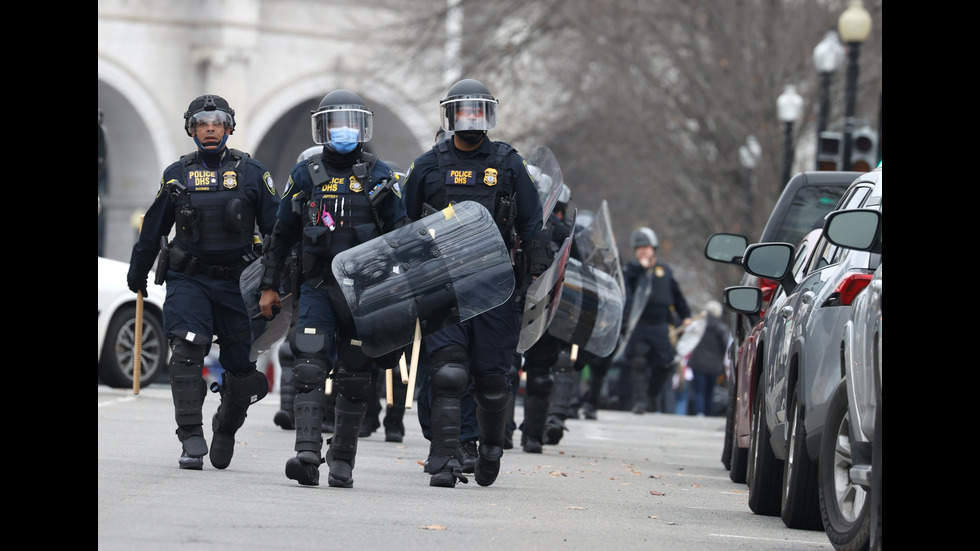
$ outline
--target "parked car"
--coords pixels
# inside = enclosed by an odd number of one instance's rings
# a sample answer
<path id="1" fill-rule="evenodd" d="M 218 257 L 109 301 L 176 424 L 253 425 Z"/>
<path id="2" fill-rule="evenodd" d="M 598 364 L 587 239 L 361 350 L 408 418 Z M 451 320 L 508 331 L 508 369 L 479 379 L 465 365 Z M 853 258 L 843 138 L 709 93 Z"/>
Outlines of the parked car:
<path id="1" fill-rule="evenodd" d="M 881 474 L 872 469 L 873 454 L 881 452 L 873 447 L 877 437 L 875 424 L 881 422 L 877 405 L 881 395 L 882 308 L 882 265 L 878 266 L 870 283 L 853 301 L 851 315 L 840 336 L 840 367 L 843 377 L 832 394 L 825 422 L 826 435 L 821 442 L 818 465 L 819 499 L 824 528 L 831 542 L 838 551 L 854 551 L 869 548 L 873 516 L 876 523 L 881 517 L 871 507 L 871 479 Z M 845 210 L 836 212 L 826 222 L 826 232 L 829 240 L 836 245 L 870 251 L 881 251 L 881 216 L 877 210 Z M 874 236 L 870 241 L 862 238 L 868 235 Z M 880 539 L 880 523 L 876 534 Z M 869 232 L 863 228 L 878 228 Z"/>
<path id="2" fill-rule="evenodd" d="M 735 379 L 738 383 L 732 432 L 739 445 L 732 450 L 732 470 L 745 472 L 744 482 L 756 487 L 755 498 L 749 504 L 757 514 L 778 515 L 779 492 L 782 486 L 781 465 L 769 458 L 766 467 L 759 467 L 762 456 L 751 452 L 770 451 L 751 446 L 753 404 L 759 397 L 756 392 L 767 347 L 773 340 L 770 336 L 780 328 L 778 323 L 774 324 L 769 318 L 775 319 L 788 297 L 784 286 L 777 285 L 772 298 L 768 300 L 768 313 L 765 318 L 754 326 L 739 348 Z M 796 280 L 801 279 L 811 264 L 812 257 L 822 233 L 822 229 L 814 229 L 802 239 L 795 249 L 795 257 L 792 269 Z M 734 303 L 737 312 L 739 307 L 737 298 L 732 298 L 732 294 L 747 292 L 753 301 L 757 298 L 763 303 L 766 299 L 761 292 L 756 298 L 751 292 L 758 288 L 750 286 L 738 286 L 725 289 L 725 304 Z M 755 308 L 755 301 L 750 307 Z"/>
<path id="3" fill-rule="evenodd" d="M 118 388 L 132 388 L 134 377 L 134 354 L 136 326 L 136 294 L 128 289 L 126 281 L 129 263 L 98 257 L 98 380 L 106 385 Z M 169 350 L 163 324 L 162 308 L 166 294 L 165 287 L 149 284 L 147 290 L 148 295 L 143 301 L 143 313 L 141 351 L 140 388 L 150 384 L 166 369 Z M 151 283 L 155 276 L 152 271 L 147 278 Z"/>
<path id="4" fill-rule="evenodd" d="M 860 174 L 856 172 L 821 172 L 802 172 L 794 175 L 786 185 L 770 214 L 759 241 L 799 243 L 809 232 L 822 226 L 823 217 L 833 209 L 846 189 Z M 739 397 L 750 396 L 755 381 L 737 379 L 737 373 L 746 371 L 739 365 L 742 346 L 761 320 L 777 286 L 777 282 L 746 273 L 738 285 L 755 286 L 763 290 L 763 303 L 756 313 L 733 312 L 729 323 L 732 333 L 732 344 L 728 353 L 732 379 L 728 380 L 729 402 L 726 414 L 726 434 L 721 458 L 725 468 L 730 470 L 730 480 L 740 483 L 746 481 L 751 402 L 738 404 Z M 710 260 L 741 265 L 741 258 L 749 241 L 745 236 L 734 234 L 715 234 L 707 241 L 705 253 Z"/>
<path id="5" fill-rule="evenodd" d="M 802 279 L 796 280 L 787 243 L 762 243 L 747 247 L 743 261 L 746 271 L 754 275 L 778 280 L 789 295 L 777 313 L 770 309 L 764 323 L 774 323 L 772 340 L 766 347 L 756 403 L 753 413 L 753 431 L 750 444 L 763 451 L 767 441 L 776 460 L 783 461 L 783 479 L 779 511 L 784 523 L 790 528 L 823 529 L 817 490 L 817 464 L 828 404 L 834 389 L 841 379 L 839 336 L 850 317 L 852 301 L 868 283 L 881 261 L 881 254 L 838 247 L 824 235 L 819 242 Z M 867 208 L 881 210 L 882 177 L 879 169 L 856 179 L 842 197 L 837 209 Z M 750 485 L 750 508 L 758 499 L 756 488 Z M 771 510 L 775 504 L 765 503 L 764 509 Z"/>

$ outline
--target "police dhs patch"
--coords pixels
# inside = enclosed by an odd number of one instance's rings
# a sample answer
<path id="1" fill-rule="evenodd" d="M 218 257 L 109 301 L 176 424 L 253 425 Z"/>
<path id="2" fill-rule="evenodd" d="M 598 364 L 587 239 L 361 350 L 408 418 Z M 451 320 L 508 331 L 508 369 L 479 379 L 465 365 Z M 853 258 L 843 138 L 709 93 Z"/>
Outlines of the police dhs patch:
<path id="1" fill-rule="evenodd" d="M 263 174 L 263 178 L 265 181 L 269 192 L 274 195 L 276 194 L 275 187 L 273 180 L 269 172 L 266 172 Z"/>
<path id="2" fill-rule="evenodd" d="M 351 176 L 349 180 L 349 187 L 350 191 L 357 193 L 362 191 L 362 186 L 358 179 L 355 176 Z"/>
<path id="3" fill-rule="evenodd" d="M 493 168 L 486 168 L 484 175 L 484 184 L 488 186 L 493 186 L 497 184 L 497 170 Z"/>
<path id="4" fill-rule="evenodd" d="M 233 171 L 228 171 L 223 174 L 223 186 L 228 189 L 235 189 L 238 185 L 237 178 L 237 174 Z"/>

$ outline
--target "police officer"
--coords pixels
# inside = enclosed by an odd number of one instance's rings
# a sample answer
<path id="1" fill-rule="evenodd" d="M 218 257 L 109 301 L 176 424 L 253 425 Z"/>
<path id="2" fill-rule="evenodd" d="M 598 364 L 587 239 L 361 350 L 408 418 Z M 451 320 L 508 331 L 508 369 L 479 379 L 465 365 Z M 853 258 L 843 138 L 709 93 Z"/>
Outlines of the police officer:
<path id="1" fill-rule="evenodd" d="M 634 259 L 627 264 L 623 274 L 628 292 L 624 312 L 631 312 L 637 289 L 643 278 L 649 278 L 650 292 L 645 305 L 637 304 L 643 311 L 628 342 L 621 361 L 625 361 L 620 370 L 622 387 L 624 373 L 628 373 L 633 402 L 632 411 L 638 415 L 647 411 L 649 397 L 656 398 L 672 375 L 675 352 L 669 336 L 670 323 L 676 314 L 684 327 L 691 323 L 691 312 L 670 267 L 658 261 L 656 254 L 659 242 L 653 230 L 647 227 L 642 227 L 631 234 L 630 243 L 634 250 Z"/>
<path id="2" fill-rule="evenodd" d="M 220 404 L 212 422 L 213 435 L 209 457 L 214 468 L 225 469 L 231 462 L 236 431 L 243 425 L 248 407 L 269 393 L 267 377 L 249 360 L 251 341 L 250 321 L 238 281 L 245 266 L 258 257 L 254 242 L 256 223 L 263 236 L 272 230 L 279 201 L 272 178 L 265 166 L 242 151 L 228 148 L 226 142 L 235 129 L 235 113 L 226 100 L 216 95 L 201 95 L 192 101 L 184 115 L 184 128 L 198 148 L 165 169 L 157 196 L 145 215 L 139 238 L 134 246 L 127 278 L 129 288 L 146 296 L 147 275 L 159 250 L 158 282 L 164 277 L 168 286 L 163 315 L 171 349 L 169 369 L 179 439 L 183 447 L 179 468 L 200 470 L 208 450 L 203 431 L 202 409 L 207 387 L 201 371 L 215 335 L 220 346 L 219 361 L 225 371 L 220 385 L 212 385 L 212 390 L 220 393 Z M 161 251 L 161 237 L 164 241 L 176 223 L 175 240 Z"/>
<path id="3" fill-rule="evenodd" d="M 407 175 L 405 190 L 405 202 L 409 217 L 420 220 L 427 208 L 442 209 L 453 203 L 471 200 L 482 204 L 494 217 L 508 247 L 516 251 L 520 241 L 530 242 L 542 225 L 541 207 L 536 190 L 522 158 L 508 143 L 491 141 L 485 134 L 496 126 L 497 101 L 482 82 L 465 78 L 454 84 L 440 104 L 443 129 L 453 132 L 452 140 L 440 141 L 414 162 Z M 518 341 L 520 314 L 513 296 L 511 300 L 480 315 L 426 336 L 425 345 L 432 362 L 429 381 L 432 390 L 431 425 L 432 438 L 427 466 L 431 486 L 454 487 L 458 481 L 469 482 L 462 472 L 458 456 L 460 433 L 460 399 L 472 380 L 472 394 L 476 403 L 479 428 L 479 457 L 473 473 L 480 486 L 492 485 L 499 473 L 511 390 L 508 373 Z M 519 256 L 518 279 L 527 275 L 523 259 Z M 518 281 L 516 287 L 523 288 L 523 282 Z"/>
<path id="4" fill-rule="evenodd" d="M 570 415 L 571 403 L 575 397 L 575 375 L 570 357 L 570 346 L 546 331 L 524 354 L 524 368 L 526 380 L 521 442 L 523 451 L 529 453 L 542 453 L 543 444 L 557 444 L 567 428 L 563 422 Z M 534 278 L 549 268 L 563 243 L 572 233 L 573 227 L 564 217 L 571 196 L 569 188 L 563 184 L 557 202 L 543 230 L 536 235 L 527 248 L 529 271 Z M 580 258 L 573 241 L 571 256 Z"/>
<path id="5" fill-rule="evenodd" d="M 275 227 L 261 261 L 266 267 L 260 304 L 263 313 L 270 316 L 274 305 L 279 305 L 279 280 L 289 248 L 300 239 L 303 271 L 297 327 L 288 340 L 294 359 L 293 371 L 296 456 L 286 461 L 285 475 L 303 485 L 319 485 L 319 464 L 327 462 L 329 487 L 353 487 L 352 473 L 360 429 L 372 391 L 371 370 L 373 360 L 362 352 L 349 308 L 332 273 L 331 262 L 337 254 L 409 222 L 392 169 L 362 147 L 373 135 L 373 114 L 355 92 L 338 89 L 326 95 L 311 116 L 314 143 L 323 145 L 322 152 L 292 167 Z M 326 406 L 325 385 L 328 375 L 334 379 L 335 427 L 325 458 L 321 458 L 323 421 Z M 377 360 L 387 368 L 397 365 L 398 355 Z"/>

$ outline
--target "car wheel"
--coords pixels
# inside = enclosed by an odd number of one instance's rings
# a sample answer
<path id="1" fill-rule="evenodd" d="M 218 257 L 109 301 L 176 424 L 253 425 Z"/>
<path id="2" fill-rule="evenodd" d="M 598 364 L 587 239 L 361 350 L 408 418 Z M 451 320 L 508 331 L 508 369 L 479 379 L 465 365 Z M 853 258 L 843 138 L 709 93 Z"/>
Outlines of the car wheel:
<path id="1" fill-rule="evenodd" d="M 133 386 L 135 336 L 136 332 L 136 306 L 127 306 L 117 310 L 108 326 L 98 369 L 99 379 L 106 385 L 117 388 L 129 388 Z M 156 313 L 144 310 L 141 340 L 141 360 L 140 383 L 141 388 L 153 382 L 161 372 L 167 356 L 167 350 L 162 321 Z"/>
<path id="2" fill-rule="evenodd" d="M 872 454 L 871 489 L 869 500 L 870 504 L 870 551 L 881 551 L 882 547 L 882 467 L 882 396 L 879 391 L 877 397 Z"/>
<path id="3" fill-rule="evenodd" d="M 724 440 L 721 461 L 726 469 L 731 469 L 732 464 L 733 436 L 733 428 L 735 413 L 735 386 L 729 379 L 728 398 L 728 405 L 726 415 L 726 432 Z"/>
<path id="4" fill-rule="evenodd" d="M 730 437 L 732 440 L 731 461 L 730 478 L 732 482 L 739 483 L 746 483 L 747 473 L 748 456 L 749 450 L 738 446 L 737 425 L 733 420 L 730 432 Z"/>
<path id="5" fill-rule="evenodd" d="M 868 548 L 870 526 L 867 494 L 864 488 L 850 481 L 849 471 L 853 464 L 851 452 L 849 420 L 846 385 L 841 382 L 829 401 L 825 429 L 827 433 L 821 444 L 819 465 L 819 501 L 823 525 L 830 541 L 838 551 L 855 551 Z"/>
<path id="6" fill-rule="evenodd" d="M 748 457 L 747 480 L 749 487 L 749 506 L 753 512 L 760 515 L 775 516 L 780 514 L 781 499 L 780 495 L 783 464 L 773 455 L 770 439 L 770 431 L 765 419 L 764 381 L 761 377 L 758 382 L 753 403 L 751 437 Z"/>
<path id="7" fill-rule="evenodd" d="M 817 530 L 823 529 L 818 493 L 818 477 L 816 467 L 810 459 L 806 443 L 807 434 L 803 418 L 803 408 L 798 390 L 794 390 L 789 410 L 790 416 L 789 436 L 787 460 L 784 462 L 781 516 L 785 525 L 790 528 L 798 529 Z"/>

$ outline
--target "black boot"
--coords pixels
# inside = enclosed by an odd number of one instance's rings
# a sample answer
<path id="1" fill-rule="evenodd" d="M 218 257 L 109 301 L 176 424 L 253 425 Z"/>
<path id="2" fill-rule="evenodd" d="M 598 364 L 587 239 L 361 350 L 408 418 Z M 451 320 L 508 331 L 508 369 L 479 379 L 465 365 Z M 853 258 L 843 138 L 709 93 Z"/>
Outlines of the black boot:
<path id="1" fill-rule="evenodd" d="M 430 454 L 427 463 L 427 471 L 430 475 L 430 486 L 453 488 L 459 482 L 468 483 L 468 479 L 463 475 L 462 466 L 458 457 L 460 444 L 459 440 L 461 415 L 459 394 L 451 396 L 436 396 L 433 400 L 431 410 L 431 430 L 432 440 L 430 446 Z"/>
<path id="2" fill-rule="evenodd" d="M 203 456 L 208 453 L 208 449 L 206 441 L 204 437 L 202 425 L 185 425 L 177 428 L 176 434 L 182 445 L 182 453 L 179 459 L 179 469 L 199 470 L 203 470 Z"/>
<path id="3" fill-rule="evenodd" d="M 524 404 L 524 411 L 523 432 L 521 441 L 523 451 L 527 453 L 542 453 L 542 447 L 544 442 L 545 428 L 549 404 L 549 400 L 547 396 L 532 396 L 530 395 L 525 397 Z"/>
<path id="4" fill-rule="evenodd" d="M 632 408 L 632 412 L 636 414 L 643 414 L 647 411 L 648 405 L 649 386 L 650 382 L 647 373 L 647 368 L 645 364 L 642 365 L 631 365 L 629 374 L 633 403 Z"/>
<path id="5" fill-rule="evenodd" d="M 171 357 L 170 368 L 170 376 L 172 396 L 175 409 L 175 419 L 178 426 L 176 433 L 182 447 L 182 453 L 179 459 L 179 469 L 203 470 L 203 456 L 208 454 L 208 447 L 203 432 L 203 404 L 207 391 L 206 383 L 202 376 L 202 369 L 200 363 L 189 361 L 179 361 L 176 353 Z"/>
<path id="6" fill-rule="evenodd" d="M 247 407 L 243 407 L 222 395 L 222 400 L 212 420 L 213 435 L 211 445 L 211 450 L 209 456 L 212 466 L 218 469 L 226 469 L 230 464 L 234 450 L 236 432 L 243 424 L 246 417 Z"/>
<path id="7" fill-rule="evenodd" d="M 401 383 L 400 377 L 393 385 L 393 389 L 392 406 L 387 406 L 383 421 L 383 425 L 385 429 L 385 442 L 402 442 L 405 434 L 405 430 L 403 422 L 407 392 L 407 385 Z"/>
<path id="8" fill-rule="evenodd" d="M 318 387 L 308 392 L 297 394 L 294 403 L 294 412 L 296 423 L 296 440 L 295 449 L 298 455 L 286 461 L 285 472 L 286 476 L 302 485 L 315 486 L 319 484 L 319 467 L 324 461 L 320 456 L 320 451 L 323 443 L 321 434 L 326 402 L 326 398 L 322 387 Z"/>
<path id="9" fill-rule="evenodd" d="M 480 429 L 479 457 L 474 474 L 477 483 L 481 486 L 488 486 L 493 484 L 499 474 L 500 462 L 503 452 L 502 444 L 506 422 L 506 407 L 496 411 L 489 411 L 480 405 L 482 400 L 478 398 L 477 416 Z"/>
<path id="10" fill-rule="evenodd" d="M 326 462 L 329 468 L 328 485 L 332 487 L 352 488 L 353 484 L 352 473 L 354 465 L 359 434 L 368 404 L 364 402 L 351 402 L 342 395 L 337 395 L 336 400 L 336 424 L 333 436 L 330 440 L 326 458 Z"/>

